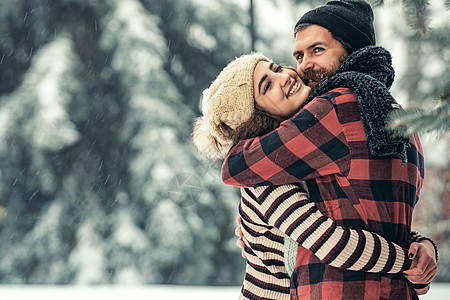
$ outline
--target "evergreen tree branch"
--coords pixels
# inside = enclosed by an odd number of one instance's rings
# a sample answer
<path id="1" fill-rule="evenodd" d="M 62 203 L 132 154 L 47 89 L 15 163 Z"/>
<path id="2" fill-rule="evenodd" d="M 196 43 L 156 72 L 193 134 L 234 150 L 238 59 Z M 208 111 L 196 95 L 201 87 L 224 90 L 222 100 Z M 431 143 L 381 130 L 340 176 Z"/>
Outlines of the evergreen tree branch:
<path id="1" fill-rule="evenodd" d="M 419 27 L 422 34 L 423 35 L 427 34 L 426 33 L 426 28 L 425 23 L 424 16 L 421 10 L 421 7 L 416 2 L 415 7 L 416 15 Z"/>
<path id="2" fill-rule="evenodd" d="M 375 7 L 384 5 L 384 0 L 369 0 L 370 4 Z"/>
<path id="3" fill-rule="evenodd" d="M 388 123 L 390 128 L 395 129 L 397 132 L 406 136 L 414 132 L 421 133 L 430 132 L 434 132 L 438 134 L 443 134 L 450 130 L 450 97 L 449 91 L 446 91 L 440 98 L 438 105 L 433 110 L 427 110 L 419 108 L 408 109 L 404 111 L 399 110 L 392 113 Z"/>
<path id="4" fill-rule="evenodd" d="M 405 10 L 406 19 L 413 30 L 419 33 L 423 36 L 427 33 L 427 27 L 428 27 L 430 11 L 429 10 L 429 2 L 426 0 L 402 0 L 402 4 Z"/>

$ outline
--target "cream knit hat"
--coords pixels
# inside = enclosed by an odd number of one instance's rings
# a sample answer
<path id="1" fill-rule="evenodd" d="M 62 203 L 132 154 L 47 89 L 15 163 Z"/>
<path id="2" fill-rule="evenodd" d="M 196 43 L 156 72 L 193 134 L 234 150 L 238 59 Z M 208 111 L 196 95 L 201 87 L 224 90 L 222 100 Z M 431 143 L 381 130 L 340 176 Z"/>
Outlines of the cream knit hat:
<path id="1" fill-rule="evenodd" d="M 249 119 L 254 112 L 255 108 L 254 103 L 253 76 L 254 70 L 258 62 L 263 61 L 269 61 L 268 58 L 259 53 L 252 53 L 237 58 L 228 64 L 220 73 L 216 79 L 207 90 L 203 91 L 202 108 L 203 116 L 199 117 L 194 125 L 193 140 L 194 144 L 200 153 L 210 160 L 224 159 L 228 151 L 233 145 L 231 135 L 234 130 Z"/>

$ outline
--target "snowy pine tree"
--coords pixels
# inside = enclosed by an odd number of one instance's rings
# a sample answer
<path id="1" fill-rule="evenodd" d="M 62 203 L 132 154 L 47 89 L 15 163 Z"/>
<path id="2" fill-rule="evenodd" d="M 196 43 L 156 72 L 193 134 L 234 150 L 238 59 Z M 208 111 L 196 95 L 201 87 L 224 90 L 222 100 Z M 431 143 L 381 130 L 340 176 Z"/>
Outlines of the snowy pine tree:
<path id="1" fill-rule="evenodd" d="M 235 18 L 235 36 L 230 36 L 228 28 L 218 25 L 227 23 L 242 10 L 231 3 L 226 11 L 217 11 L 208 4 L 200 4 L 195 1 L 139 1 L 135 0 L 98 2 L 68 0 L 55 2 L 41 1 L 7 1 L 0 4 L 2 28 L 0 116 L 1 155 L 0 278 L 1 283 L 80 283 L 84 284 L 133 283 L 240 284 L 244 264 L 235 245 L 233 231 L 238 199 L 237 191 L 219 183 L 219 167 L 201 159 L 191 144 L 190 136 L 194 117 L 198 115 L 201 89 L 206 87 L 230 58 L 244 52 L 246 25 Z M 174 18 L 170 27 L 167 19 Z M 219 46 L 222 52 L 213 52 Z"/>
<path id="2" fill-rule="evenodd" d="M 410 106 L 406 111 L 393 114 L 391 125 L 407 134 L 411 132 L 432 132 L 440 134 L 450 131 L 450 81 L 447 76 L 441 76 L 449 71 L 450 59 L 447 49 L 450 41 L 448 18 L 450 14 L 449 2 L 445 0 L 401 0 L 401 6 L 405 23 L 408 27 L 398 25 L 404 22 L 402 18 L 397 21 L 397 35 L 408 42 L 408 69 L 401 81 L 404 90 L 409 92 Z M 383 0 L 368 1 L 377 6 L 385 4 Z M 426 98 L 426 107 L 422 104 Z M 423 68 L 424 64 L 432 67 Z"/>

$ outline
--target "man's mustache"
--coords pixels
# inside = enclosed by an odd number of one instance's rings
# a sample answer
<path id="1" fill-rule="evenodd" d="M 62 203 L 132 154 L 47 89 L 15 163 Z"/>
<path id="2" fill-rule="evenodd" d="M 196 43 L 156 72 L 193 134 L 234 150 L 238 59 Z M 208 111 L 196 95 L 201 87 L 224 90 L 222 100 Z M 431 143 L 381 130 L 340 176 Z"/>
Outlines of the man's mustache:
<path id="1" fill-rule="evenodd" d="M 311 82 L 320 83 L 322 82 L 329 77 L 330 77 L 329 74 L 328 75 L 326 71 L 319 70 L 321 71 L 308 71 L 303 73 L 301 77 L 304 82 L 308 85 Z"/>

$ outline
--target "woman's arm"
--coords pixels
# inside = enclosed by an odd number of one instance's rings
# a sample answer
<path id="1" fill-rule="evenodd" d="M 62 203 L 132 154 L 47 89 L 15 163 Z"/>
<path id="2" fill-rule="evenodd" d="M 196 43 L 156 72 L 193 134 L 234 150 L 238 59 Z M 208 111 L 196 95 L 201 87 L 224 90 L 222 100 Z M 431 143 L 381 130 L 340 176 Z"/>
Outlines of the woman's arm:
<path id="1" fill-rule="evenodd" d="M 407 270 L 412 262 L 408 258 L 408 251 L 396 244 L 375 233 L 364 230 L 360 230 L 345 228 L 336 225 L 332 219 L 326 217 L 308 200 L 307 195 L 303 189 L 297 185 L 288 184 L 279 186 L 270 186 L 242 189 L 241 211 L 244 210 L 243 218 L 249 217 L 254 221 L 258 219 L 268 225 L 278 229 L 296 241 L 303 247 L 311 251 L 324 263 L 337 268 L 355 271 L 362 271 L 374 273 L 399 273 Z"/>
<path id="2" fill-rule="evenodd" d="M 327 175 L 347 172 L 350 166 L 350 150 L 335 108 L 330 97 L 317 97 L 304 107 L 292 118 L 283 122 L 277 129 L 263 136 L 239 141 L 230 151 L 222 164 L 222 179 L 225 184 L 237 187 L 250 187 L 270 185 L 280 185 L 288 183 L 294 183 Z M 340 94 L 343 96 L 337 96 L 337 91 L 333 97 L 355 97 L 354 95 Z"/>

